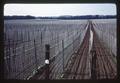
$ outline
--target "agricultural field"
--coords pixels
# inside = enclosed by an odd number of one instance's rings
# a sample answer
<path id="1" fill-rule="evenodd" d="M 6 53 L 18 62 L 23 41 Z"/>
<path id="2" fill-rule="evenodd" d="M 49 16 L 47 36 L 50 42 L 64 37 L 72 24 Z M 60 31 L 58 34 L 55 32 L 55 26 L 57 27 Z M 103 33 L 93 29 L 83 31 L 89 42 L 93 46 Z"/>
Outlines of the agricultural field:
<path id="1" fill-rule="evenodd" d="M 45 55 L 45 44 L 50 44 L 50 58 L 55 57 L 53 56 L 57 56 L 59 57 L 55 59 L 58 60 L 55 62 L 59 62 L 61 65 L 60 59 L 62 62 L 62 56 L 60 56 L 62 52 L 61 51 L 63 50 L 62 45 L 62 40 L 64 44 L 65 54 L 65 65 L 70 56 L 68 56 L 68 54 L 73 52 L 73 50 L 77 48 L 76 46 L 81 43 L 84 36 L 86 30 L 85 26 L 87 25 L 87 20 L 80 21 L 68 20 L 69 21 L 63 20 L 9 20 L 5 20 L 4 36 L 5 42 L 5 58 L 4 56 L 6 66 L 5 66 L 7 78 L 14 79 L 20 79 L 27 78 L 35 72 L 35 70 L 43 66 L 44 65 Z M 74 42 L 76 42 L 76 44 L 73 45 L 73 41 Z M 81 41 L 76 41 L 74 41 L 78 39 Z"/>
<path id="2" fill-rule="evenodd" d="M 5 70 L 4 74 L 6 79 L 28 79 L 36 73 L 37 73 L 38 68 L 39 69 L 45 65 L 45 45 L 48 44 L 50 45 L 50 60 L 53 61 L 53 65 L 52 70 L 50 75 L 52 79 L 59 79 L 62 74 L 64 70 L 63 70 L 66 66 L 73 52 L 74 52 L 78 49 L 82 42 L 88 28 L 88 20 L 67 20 L 47 19 L 42 19 L 44 20 L 38 19 L 32 19 L 30 20 L 4 20 L 4 44 L 5 42 L 4 51 Z M 117 56 L 116 51 L 117 51 L 116 42 L 117 37 L 116 36 L 116 28 L 117 30 L 116 23 L 116 19 L 92 19 L 93 25 L 96 32 L 99 38 L 104 44 L 108 49 L 108 51 L 114 55 L 115 58 Z"/>
<path id="3" fill-rule="evenodd" d="M 117 42 L 116 43 L 117 39 L 117 20 L 115 19 L 111 19 L 107 20 L 109 19 L 105 19 L 103 20 L 93 20 L 93 21 L 95 25 L 94 24 L 95 28 L 95 29 L 99 37 L 102 41 L 102 43 L 103 41 L 105 45 L 108 49 L 109 48 L 110 53 L 113 53 L 116 58 L 117 53 L 116 55 L 117 51 L 117 46 L 116 48 Z"/>

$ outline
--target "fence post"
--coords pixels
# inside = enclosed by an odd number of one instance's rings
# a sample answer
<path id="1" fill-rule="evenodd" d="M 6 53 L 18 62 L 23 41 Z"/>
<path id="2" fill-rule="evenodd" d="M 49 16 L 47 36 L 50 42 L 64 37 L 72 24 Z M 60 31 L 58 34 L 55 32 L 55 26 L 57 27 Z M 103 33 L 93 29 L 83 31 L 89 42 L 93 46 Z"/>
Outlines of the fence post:
<path id="1" fill-rule="evenodd" d="M 34 38 L 34 45 L 35 53 L 35 57 L 36 69 L 37 71 L 38 67 L 37 57 L 37 53 L 36 44 L 35 42 L 36 42 Z"/>
<path id="2" fill-rule="evenodd" d="M 62 40 L 62 49 L 63 53 L 62 51 L 63 55 L 63 73 L 64 71 L 64 40 Z"/>
<path id="3" fill-rule="evenodd" d="M 46 76 L 45 74 L 45 79 L 49 80 L 49 60 L 50 50 L 50 46 L 51 45 L 47 44 L 45 46 L 45 52 L 46 50 L 45 55 L 45 65 L 46 69 L 45 72 Z"/>
<path id="4" fill-rule="evenodd" d="M 5 57 L 8 57 L 8 72 L 9 76 L 10 76 L 11 68 L 10 64 L 11 66 L 11 52 L 10 48 L 11 44 L 10 43 L 10 39 L 8 39 L 8 45 L 9 51 L 9 55 Z M 10 77 L 9 77 L 9 78 L 10 78 Z"/>
<path id="5" fill-rule="evenodd" d="M 42 43 L 42 30 L 41 32 L 41 45 Z"/>

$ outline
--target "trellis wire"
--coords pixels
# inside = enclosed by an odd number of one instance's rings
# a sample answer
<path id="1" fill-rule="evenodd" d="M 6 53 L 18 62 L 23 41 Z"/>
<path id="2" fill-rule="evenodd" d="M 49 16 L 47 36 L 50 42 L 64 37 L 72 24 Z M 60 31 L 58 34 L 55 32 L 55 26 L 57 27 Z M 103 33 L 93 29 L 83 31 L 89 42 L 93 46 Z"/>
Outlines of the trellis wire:
<path id="1" fill-rule="evenodd" d="M 52 22 L 51 23 L 50 25 L 44 24 L 31 24 L 33 23 L 28 24 L 22 23 L 20 22 L 16 23 L 17 21 L 13 23 L 9 23 L 10 21 L 6 22 L 5 21 L 5 26 L 4 30 L 5 36 L 5 51 L 4 49 L 5 57 L 5 72 L 4 72 L 6 80 L 7 79 L 27 79 L 34 75 L 37 71 L 37 69 L 38 69 L 45 65 L 44 61 L 45 53 L 45 44 L 50 44 L 51 48 L 49 49 L 51 50 L 50 54 L 50 58 L 54 57 L 55 56 L 57 57 L 54 62 L 61 66 L 58 67 L 58 68 L 61 67 L 62 63 L 61 57 L 62 55 L 62 42 L 60 41 L 64 40 L 64 47 L 66 62 L 65 60 L 64 65 L 66 65 L 69 58 L 72 53 L 76 48 L 77 50 L 78 45 L 82 40 L 83 36 L 85 33 L 85 28 L 86 22 L 83 23 L 85 24 L 74 24 L 70 23 L 66 24 L 57 24 L 57 25 Z M 60 69 L 56 69 L 61 75 L 62 71 L 61 69 Z M 56 62 L 57 60 L 61 60 L 60 63 Z M 57 78 L 52 77 L 55 79 Z M 57 64 L 56 66 L 57 68 Z M 14 33 L 11 33 L 12 32 Z"/>

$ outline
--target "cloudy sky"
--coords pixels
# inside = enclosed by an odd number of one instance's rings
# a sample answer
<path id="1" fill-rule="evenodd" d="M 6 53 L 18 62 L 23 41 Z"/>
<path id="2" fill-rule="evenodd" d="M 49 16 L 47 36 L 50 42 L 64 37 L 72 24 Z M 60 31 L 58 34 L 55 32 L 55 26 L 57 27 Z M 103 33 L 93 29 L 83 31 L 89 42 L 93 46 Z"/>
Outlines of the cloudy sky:
<path id="1" fill-rule="evenodd" d="M 116 5 L 114 4 L 5 4 L 4 7 L 4 15 L 25 15 L 40 16 L 53 16 L 68 15 L 74 15 L 72 16 L 77 15 L 116 15 Z"/>

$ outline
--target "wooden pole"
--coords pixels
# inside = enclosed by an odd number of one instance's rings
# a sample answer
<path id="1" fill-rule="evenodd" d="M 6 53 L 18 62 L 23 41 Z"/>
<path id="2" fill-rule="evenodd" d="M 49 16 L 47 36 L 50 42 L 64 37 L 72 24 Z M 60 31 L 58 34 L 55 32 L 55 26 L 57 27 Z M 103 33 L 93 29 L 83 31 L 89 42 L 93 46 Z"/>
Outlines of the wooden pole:
<path id="1" fill-rule="evenodd" d="M 47 44 L 45 46 L 45 52 L 46 50 L 45 55 L 45 63 L 46 71 L 45 69 L 46 76 L 45 74 L 45 79 L 49 80 L 49 60 L 50 50 L 50 46 L 51 45 Z"/>
<path id="2" fill-rule="evenodd" d="M 64 71 L 64 40 L 62 40 L 62 45 L 63 57 L 63 73 Z"/>
<path id="3" fill-rule="evenodd" d="M 37 54 L 36 43 L 35 42 L 36 42 L 34 38 L 34 44 L 35 54 L 35 59 L 36 71 L 38 69 L 38 65 L 37 58 Z"/>

